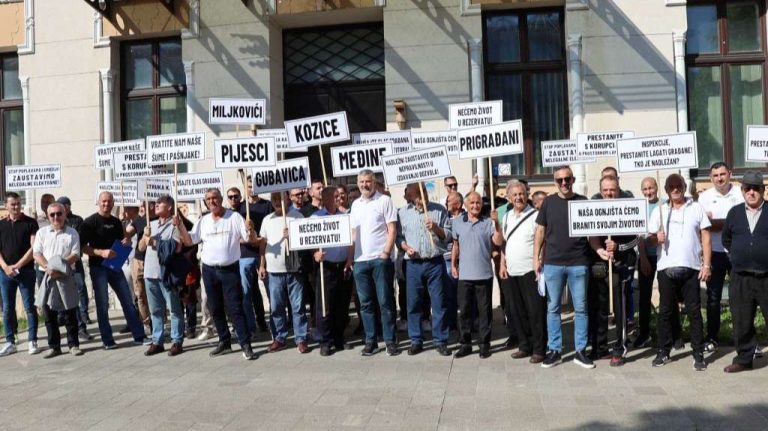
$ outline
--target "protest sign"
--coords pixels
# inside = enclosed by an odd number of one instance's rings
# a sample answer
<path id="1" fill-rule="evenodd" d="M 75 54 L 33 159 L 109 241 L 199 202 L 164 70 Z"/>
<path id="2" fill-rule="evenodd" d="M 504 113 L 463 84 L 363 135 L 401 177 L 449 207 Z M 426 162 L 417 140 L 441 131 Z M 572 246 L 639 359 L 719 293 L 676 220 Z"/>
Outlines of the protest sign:
<path id="1" fill-rule="evenodd" d="M 392 143 L 392 152 L 389 154 L 394 154 L 408 151 L 412 149 L 411 131 L 406 130 L 401 131 L 379 132 L 353 134 L 353 144 L 358 145 L 365 145 L 385 143 Z"/>
<path id="2" fill-rule="evenodd" d="M 145 178 L 137 180 L 138 188 L 138 197 L 143 200 L 145 198 L 149 201 L 156 201 L 161 196 L 166 195 L 170 196 L 172 191 L 172 178 Z"/>
<path id="3" fill-rule="evenodd" d="M 255 194 L 287 191 L 294 188 L 308 188 L 310 185 L 309 161 L 307 157 L 292 159 L 277 162 L 276 166 L 270 167 L 255 168 L 251 170 L 253 193 Z"/>
<path id="4" fill-rule="evenodd" d="M 556 167 L 566 165 L 589 163 L 594 162 L 594 158 L 583 157 L 578 155 L 576 140 L 557 140 L 555 141 L 545 141 L 541 142 L 541 158 L 543 167 Z"/>
<path id="5" fill-rule="evenodd" d="M 602 157 L 614 157 L 617 153 L 617 148 L 616 141 L 620 139 L 629 138 L 633 138 L 635 135 L 633 131 L 612 131 L 614 132 L 577 133 L 577 151 L 579 156 L 595 158 Z"/>
<path id="6" fill-rule="evenodd" d="M 342 111 L 334 113 L 304 118 L 295 120 L 285 121 L 285 128 L 288 138 L 288 145 L 292 152 L 296 148 L 303 148 L 312 146 L 347 141 L 351 138 L 350 137 L 346 113 L 345 111 Z"/>
<path id="7" fill-rule="evenodd" d="M 204 199 L 207 191 L 212 188 L 216 188 L 223 193 L 224 186 L 222 173 L 217 170 L 212 172 L 194 173 L 186 173 L 178 174 L 175 183 L 177 200 L 180 202 L 193 202 L 198 199 Z"/>
<path id="8" fill-rule="evenodd" d="M 111 156 L 115 153 L 136 152 L 142 152 L 146 151 L 146 143 L 144 139 L 134 139 L 136 140 L 131 140 L 113 143 L 98 145 L 94 147 L 94 157 L 96 169 L 105 169 L 112 168 L 113 157 Z"/>
<path id="9" fill-rule="evenodd" d="M 252 137 L 229 139 L 214 139 L 214 149 L 215 167 L 219 169 L 226 168 L 245 168 L 265 166 L 275 166 L 277 159 L 275 148 L 275 139 L 271 137 L 264 137 L 250 136 Z"/>
<path id="10" fill-rule="evenodd" d="M 523 141 L 522 120 L 514 120 L 495 125 L 458 130 L 459 159 L 467 159 L 485 157 L 493 157 L 512 154 L 518 154 L 523 153 Z"/>
<path id="11" fill-rule="evenodd" d="M 60 164 L 52 164 L 50 165 L 32 165 L 26 166 L 22 165 L 14 166 L 6 166 L 5 173 L 5 189 L 9 191 L 20 190 L 33 189 L 56 188 L 61 187 L 62 183 L 61 175 L 62 171 Z"/>
<path id="12" fill-rule="evenodd" d="M 138 189 L 138 183 L 135 181 L 113 181 L 109 182 L 97 182 L 96 198 L 97 202 L 100 193 L 105 192 L 110 192 L 113 196 L 114 204 L 120 206 L 141 206 L 141 199 L 139 198 Z"/>
<path id="13" fill-rule="evenodd" d="M 275 140 L 275 148 L 277 153 L 292 152 L 306 152 L 308 148 L 295 148 L 291 149 L 288 145 L 288 140 L 287 133 L 284 128 L 276 128 L 272 129 L 258 129 L 255 136 L 262 137 L 273 137 Z"/>
<path id="14" fill-rule="evenodd" d="M 335 147 L 331 148 L 332 169 L 334 177 L 349 176 L 357 175 L 362 169 L 368 169 L 374 172 L 382 172 L 381 162 L 383 155 L 388 155 L 393 153 L 392 146 L 394 145 L 390 143 L 379 143 L 368 145 L 351 145 Z"/>
<path id="15" fill-rule="evenodd" d="M 676 134 L 623 139 L 617 141 L 618 152 L 617 157 L 618 161 L 617 168 L 619 173 L 635 172 L 666 169 L 698 168 L 696 132 L 686 132 Z"/>
<path id="16" fill-rule="evenodd" d="M 759 162 L 764 163 L 768 162 L 768 126 L 749 125 L 751 126 L 747 126 L 747 133 L 745 157 L 745 162 Z"/>
<path id="17" fill-rule="evenodd" d="M 612 235 L 638 235 L 647 233 L 647 199 L 602 199 L 598 200 L 568 200 L 568 211 L 569 237 L 607 236 Z"/>
<path id="18" fill-rule="evenodd" d="M 149 136 L 146 138 L 147 146 L 148 164 L 154 166 L 154 165 L 175 164 L 179 163 L 203 160 L 205 159 L 205 146 L 206 140 L 205 133 L 183 133 Z"/>
<path id="19" fill-rule="evenodd" d="M 173 175 L 174 169 L 172 165 L 168 165 L 148 166 L 147 161 L 147 152 L 132 152 L 130 153 L 113 153 L 113 165 L 114 173 L 113 177 L 115 180 L 165 176 Z"/>
<path id="20" fill-rule="evenodd" d="M 209 125 L 217 124 L 256 125 L 262 125 L 266 124 L 266 99 L 249 99 L 211 98 L 209 101 Z"/>
<path id="21" fill-rule="evenodd" d="M 411 183 L 429 180 L 435 178 L 443 178 L 452 175 L 451 168 L 446 147 L 435 147 L 419 150 L 415 150 L 403 153 L 383 156 L 382 161 L 384 177 L 388 186 Z"/>
<path id="22" fill-rule="evenodd" d="M 503 123 L 503 105 L 501 100 L 491 101 L 457 104 L 449 104 L 449 128 L 456 129 L 468 128 L 498 124 Z"/>
<path id="23" fill-rule="evenodd" d="M 413 149 L 419 149 L 430 148 L 438 146 L 446 146 L 448 151 L 449 156 L 458 157 L 458 135 L 457 130 L 439 130 L 437 131 L 412 131 L 411 133 Z"/>
<path id="24" fill-rule="evenodd" d="M 337 215 L 296 219 L 290 219 L 289 224 L 289 250 L 306 250 L 348 246 L 352 244 L 350 216 L 347 213 L 342 215 Z"/>

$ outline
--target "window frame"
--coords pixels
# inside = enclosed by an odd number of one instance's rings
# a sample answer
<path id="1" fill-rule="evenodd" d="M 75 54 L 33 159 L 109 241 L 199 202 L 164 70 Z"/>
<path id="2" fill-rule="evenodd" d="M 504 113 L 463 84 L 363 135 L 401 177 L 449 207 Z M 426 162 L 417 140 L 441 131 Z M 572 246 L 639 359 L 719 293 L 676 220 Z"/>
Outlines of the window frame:
<path id="1" fill-rule="evenodd" d="M 10 53 L 0 53 L 0 169 L 3 173 L 0 179 L 0 198 L 4 204 L 6 194 L 5 179 L 5 175 L 4 175 L 6 164 L 4 134 L 4 127 L 3 120 L 5 112 L 12 111 L 22 111 L 23 116 L 23 97 L 16 99 L 5 99 L 4 90 L 3 73 L 3 60 L 8 57 L 16 57 L 18 60 L 18 55 L 15 51 Z"/>

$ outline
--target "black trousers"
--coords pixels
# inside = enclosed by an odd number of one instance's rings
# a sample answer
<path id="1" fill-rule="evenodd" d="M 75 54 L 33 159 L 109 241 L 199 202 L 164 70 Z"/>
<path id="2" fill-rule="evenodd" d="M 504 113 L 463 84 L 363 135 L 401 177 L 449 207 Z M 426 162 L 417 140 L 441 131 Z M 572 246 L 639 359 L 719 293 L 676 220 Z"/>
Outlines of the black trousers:
<path id="1" fill-rule="evenodd" d="M 490 345 L 491 337 L 492 311 L 491 305 L 492 299 L 492 295 L 493 279 L 481 280 L 463 280 L 459 279 L 458 284 L 459 315 L 460 337 L 460 344 L 471 344 L 472 338 L 471 334 L 473 325 L 473 312 L 475 304 L 477 305 L 479 325 L 478 344 L 485 345 Z"/>
<path id="2" fill-rule="evenodd" d="M 606 264 L 605 277 L 596 277 L 594 271 L 590 279 L 588 290 L 588 328 L 589 339 L 593 350 L 604 351 L 608 349 L 608 333 L 610 310 L 610 287 Z M 623 330 L 627 319 L 626 304 L 629 300 L 627 288 L 633 274 L 627 266 L 613 266 L 613 307 L 616 332 L 616 341 L 613 346 L 613 355 L 622 355 L 625 341 L 623 337 Z M 626 299 L 622 308 L 622 295 Z"/>
<path id="3" fill-rule="evenodd" d="M 658 271 L 660 301 L 657 328 L 659 349 L 669 352 L 673 345 L 675 339 L 672 322 L 679 314 L 678 299 L 681 294 L 690 323 L 691 344 L 693 352 L 703 352 L 704 343 L 703 324 L 701 309 L 700 287 L 698 277 L 699 271 L 694 269 L 677 267 L 679 268 L 670 268 L 672 276 L 666 271 Z"/>
<path id="4" fill-rule="evenodd" d="M 652 302 L 651 304 L 653 284 L 655 277 L 656 279 L 657 256 L 646 256 L 652 269 L 651 273 L 647 275 L 643 274 L 642 270 L 638 269 L 639 301 L 639 328 L 638 338 L 643 339 L 650 336 L 650 323 Z M 679 318 L 677 320 L 679 327 Z"/>
<path id="5" fill-rule="evenodd" d="M 315 297 L 316 325 L 321 344 L 332 344 L 337 347 L 344 347 L 344 334 L 349 318 L 349 308 L 352 292 L 352 277 L 344 278 L 344 263 L 324 262 L 324 270 L 325 306 L 326 313 L 323 317 L 323 305 L 319 265 L 317 265 L 315 283 L 317 289 Z"/>
<path id="6" fill-rule="evenodd" d="M 737 354 L 733 362 L 745 365 L 751 365 L 757 343 L 754 321 L 758 304 L 768 322 L 768 277 L 759 277 L 752 275 L 732 273 L 729 291 L 729 299 L 733 322 L 733 331 Z"/>
<path id="7" fill-rule="evenodd" d="M 512 324 L 514 325 L 520 351 L 544 356 L 546 349 L 547 338 L 546 323 L 546 298 L 539 295 L 535 272 L 532 271 L 521 276 L 509 277 L 501 282 L 501 289 L 505 303 L 505 312 L 511 310 Z M 510 337 L 515 336 L 510 332 Z"/>
<path id="8" fill-rule="evenodd" d="M 726 275 L 731 273 L 731 264 L 727 253 L 723 252 L 712 252 L 711 261 L 711 276 L 709 280 L 706 284 L 707 288 L 707 301 L 706 305 L 707 315 L 706 328 L 707 330 L 706 339 L 717 341 L 720 330 L 720 320 L 721 304 L 723 288 Z"/>
<path id="9" fill-rule="evenodd" d="M 61 349 L 61 336 L 59 328 L 59 312 L 51 310 L 50 306 L 43 304 L 43 315 L 45 320 L 45 324 L 48 335 L 48 344 L 51 349 Z M 64 322 L 66 330 L 68 346 L 70 348 L 75 347 L 79 347 L 77 314 L 79 310 L 75 307 L 61 312 L 64 316 Z"/>
<path id="10" fill-rule="evenodd" d="M 245 323 L 242 300 L 243 295 L 242 291 L 239 268 L 239 262 L 225 267 L 215 267 L 203 264 L 202 276 L 206 291 L 208 308 L 214 321 L 220 342 L 231 342 L 231 337 L 226 316 L 228 314 L 237 333 L 238 339 L 240 345 L 250 344 L 250 335 Z"/>

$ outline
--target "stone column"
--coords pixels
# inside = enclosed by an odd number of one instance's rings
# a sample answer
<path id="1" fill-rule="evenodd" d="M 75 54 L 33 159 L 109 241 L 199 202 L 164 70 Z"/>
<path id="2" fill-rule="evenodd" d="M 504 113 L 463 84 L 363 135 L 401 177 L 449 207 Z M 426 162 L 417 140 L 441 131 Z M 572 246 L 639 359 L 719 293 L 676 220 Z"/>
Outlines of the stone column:
<path id="1" fill-rule="evenodd" d="M 107 144 L 113 142 L 113 94 L 114 76 L 112 70 L 108 68 L 100 69 L 100 75 L 102 83 L 102 97 L 103 119 L 103 144 Z M 104 169 L 105 181 L 112 181 L 113 175 L 112 169 Z"/>
<path id="2" fill-rule="evenodd" d="M 582 38 L 581 34 L 569 34 L 567 39 L 568 57 L 568 66 L 570 93 L 570 106 L 572 121 L 570 130 L 572 139 L 575 139 L 576 134 L 584 131 L 584 110 L 581 61 L 582 47 Z M 572 168 L 575 179 L 574 189 L 578 194 L 587 195 L 586 172 L 584 164 L 574 164 Z"/>
<path id="3" fill-rule="evenodd" d="M 479 102 L 484 100 L 483 84 L 484 80 L 482 67 L 483 63 L 483 59 L 482 38 L 468 40 L 470 59 L 470 68 L 471 98 L 472 102 Z M 478 177 L 478 184 L 476 191 L 482 195 L 486 186 L 486 179 L 490 177 L 493 173 L 487 171 L 487 160 L 484 158 L 477 158 L 475 162 L 476 166 L 476 173 Z"/>

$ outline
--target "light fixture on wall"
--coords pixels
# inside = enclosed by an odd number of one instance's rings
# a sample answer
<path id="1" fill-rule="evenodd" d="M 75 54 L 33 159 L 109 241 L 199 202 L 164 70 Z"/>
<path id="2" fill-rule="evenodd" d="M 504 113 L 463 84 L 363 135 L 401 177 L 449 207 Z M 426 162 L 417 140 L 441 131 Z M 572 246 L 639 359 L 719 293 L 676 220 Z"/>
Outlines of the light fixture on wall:
<path id="1" fill-rule="evenodd" d="M 406 106 L 406 102 L 402 99 L 395 99 L 393 102 L 395 110 L 395 121 L 400 129 L 405 129 L 407 121 Z"/>

